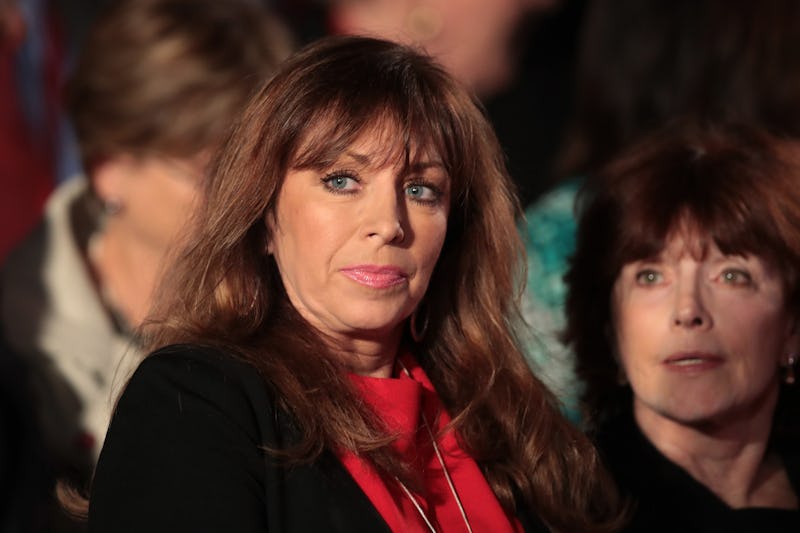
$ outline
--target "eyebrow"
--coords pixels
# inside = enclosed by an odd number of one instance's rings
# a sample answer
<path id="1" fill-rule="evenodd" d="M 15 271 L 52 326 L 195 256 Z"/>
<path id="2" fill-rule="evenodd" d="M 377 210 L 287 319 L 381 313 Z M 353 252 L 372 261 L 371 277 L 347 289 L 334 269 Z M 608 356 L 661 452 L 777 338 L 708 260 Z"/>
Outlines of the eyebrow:
<path id="1" fill-rule="evenodd" d="M 368 155 L 350 151 L 349 150 L 345 152 L 345 155 L 354 160 L 358 163 L 363 166 L 368 166 L 371 161 Z"/>
<path id="2" fill-rule="evenodd" d="M 427 170 L 425 169 L 436 167 L 444 168 L 444 163 L 438 160 L 427 160 L 414 162 L 407 166 L 409 170 L 414 171 Z M 358 164 L 364 167 L 368 167 L 373 164 L 372 159 L 370 155 L 347 150 L 344 155 L 354 160 Z M 388 161 L 389 157 L 385 160 Z"/>

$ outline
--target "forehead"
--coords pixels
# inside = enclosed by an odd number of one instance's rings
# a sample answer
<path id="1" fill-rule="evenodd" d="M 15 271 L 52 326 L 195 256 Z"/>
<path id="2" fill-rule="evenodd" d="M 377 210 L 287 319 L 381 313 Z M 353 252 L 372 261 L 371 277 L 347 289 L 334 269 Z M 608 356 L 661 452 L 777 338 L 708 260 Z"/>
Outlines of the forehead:
<path id="1" fill-rule="evenodd" d="M 702 212 L 698 214 L 685 207 L 672 216 L 663 213 L 657 217 L 654 212 L 629 218 L 623 224 L 618 243 L 621 253 L 618 257 L 624 263 L 661 256 L 667 253 L 680 255 L 686 253 L 697 259 L 702 259 L 712 250 L 716 250 L 725 255 L 760 255 L 761 248 L 753 242 L 750 222 L 738 220 L 733 217 L 722 217 L 715 213 Z"/>
<path id="2" fill-rule="evenodd" d="M 344 158 L 352 159 L 363 166 L 378 168 L 389 166 L 411 166 L 423 162 L 433 162 L 442 163 L 435 141 L 429 135 L 410 133 L 408 129 L 401 127 L 395 119 L 379 117 L 363 124 L 347 128 L 340 127 L 335 121 L 325 120 L 310 128 L 301 138 L 290 165 L 295 168 L 324 168 L 339 163 Z"/>
<path id="3" fill-rule="evenodd" d="M 659 255 L 662 257 L 677 258 L 690 257 L 699 261 L 706 259 L 709 255 L 722 254 L 719 248 L 710 232 L 706 230 L 696 221 L 685 216 L 678 219 L 668 231 L 663 241 L 663 245 Z"/>
<path id="4" fill-rule="evenodd" d="M 430 145 L 421 145 L 412 142 L 409 146 L 405 144 L 395 131 L 367 131 L 357 138 L 340 155 L 339 159 L 348 159 L 362 167 L 375 169 L 389 167 L 397 167 L 404 168 L 417 166 L 421 164 L 441 163 L 438 156 Z"/>
<path id="5" fill-rule="evenodd" d="M 707 233 L 702 233 L 695 231 L 684 231 L 671 232 L 665 240 L 664 245 L 657 255 L 658 258 L 664 260 L 680 260 L 686 258 L 690 258 L 700 262 L 717 258 L 721 256 L 735 255 L 745 257 L 749 256 L 747 254 L 738 252 L 724 253 L 719 247 L 712 237 Z"/>

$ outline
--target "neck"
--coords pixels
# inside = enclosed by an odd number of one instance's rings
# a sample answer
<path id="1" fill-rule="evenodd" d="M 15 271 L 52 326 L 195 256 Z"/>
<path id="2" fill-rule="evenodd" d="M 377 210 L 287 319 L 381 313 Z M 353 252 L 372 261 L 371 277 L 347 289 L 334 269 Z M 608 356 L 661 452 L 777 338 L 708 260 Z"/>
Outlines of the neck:
<path id="1" fill-rule="evenodd" d="M 349 338 L 343 342 L 337 343 L 336 349 L 342 354 L 350 371 L 363 376 L 386 378 L 391 377 L 399 351 L 401 331 L 398 327 L 396 332 L 385 335 L 371 335 L 367 337 Z"/>
<path id="2" fill-rule="evenodd" d="M 687 471 L 692 477 L 710 490 L 731 507 L 736 508 L 759 506 L 796 509 L 798 502 L 780 459 L 777 455 L 767 450 L 772 426 L 772 417 L 777 401 L 777 391 L 752 412 L 723 422 L 715 421 L 689 425 L 664 416 L 634 401 L 634 413 L 637 424 L 648 439 L 664 456 Z"/>
<path id="3" fill-rule="evenodd" d="M 112 218 L 108 223 L 102 233 L 98 234 L 90 248 L 90 260 L 96 272 L 101 292 L 107 304 L 125 320 L 130 327 L 135 327 L 141 324 L 149 311 L 155 286 L 164 254 L 125 234 Z"/>

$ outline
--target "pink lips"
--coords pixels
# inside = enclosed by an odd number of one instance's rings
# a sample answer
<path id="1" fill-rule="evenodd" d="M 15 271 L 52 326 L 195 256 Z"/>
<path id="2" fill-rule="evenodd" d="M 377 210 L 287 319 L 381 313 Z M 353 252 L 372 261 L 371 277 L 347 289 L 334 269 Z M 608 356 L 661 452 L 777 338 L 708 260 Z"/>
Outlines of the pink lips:
<path id="1" fill-rule="evenodd" d="M 671 371 L 681 373 L 696 373 L 704 371 L 711 370 L 720 366 L 725 362 L 724 358 L 715 354 L 704 352 L 682 352 L 671 355 L 662 361 L 666 368 Z"/>
<path id="2" fill-rule="evenodd" d="M 393 287 L 405 283 L 408 277 L 403 270 L 398 267 L 392 266 L 364 265 L 342 268 L 341 271 L 343 275 L 362 285 L 378 289 L 383 289 Z"/>

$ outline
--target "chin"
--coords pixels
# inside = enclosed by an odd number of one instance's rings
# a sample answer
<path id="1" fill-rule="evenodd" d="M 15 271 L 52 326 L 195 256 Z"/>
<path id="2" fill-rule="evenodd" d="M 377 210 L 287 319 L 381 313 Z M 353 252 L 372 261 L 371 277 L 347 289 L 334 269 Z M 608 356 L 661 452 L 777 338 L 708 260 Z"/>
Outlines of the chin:
<path id="1" fill-rule="evenodd" d="M 701 398 L 695 398 L 693 402 L 690 395 L 684 399 L 663 406 L 657 410 L 662 416 L 682 425 L 696 428 L 700 430 L 723 427 L 730 423 L 734 422 L 739 418 L 744 416 L 743 408 L 731 402 L 711 401 L 705 401 Z"/>
<path id="2" fill-rule="evenodd" d="M 713 423 L 718 419 L 721 413 L 714 411 L 707 411 L 700 409 L 695 409 L 691 410 L 685 409 L 671 409 L 663 411 L 662 415 L 676 423 L 686 426 L 700 428 Z"/>
<path id="3" fill-rule="evenodd" d="M 394 331 L 402 325 L 406 317 L 402 314 L 393 314 L 381 315 L 365 313 L 361 316 L 354 316 L 342 321 L 346 326 L 359 335 L 385 335 Z"/>
<path id="4" fill-rule="evenodd" d="M 687 426 L 703 426 L 725 416 L 730 410 L 732 406 L 723 398 L 709 398 L 696 391 L 683 391 L 679 393 L 673 390 L 662 395 L 638 396 L 639 407 L 651 412 L 660 418 L 679 424 Z"/>

